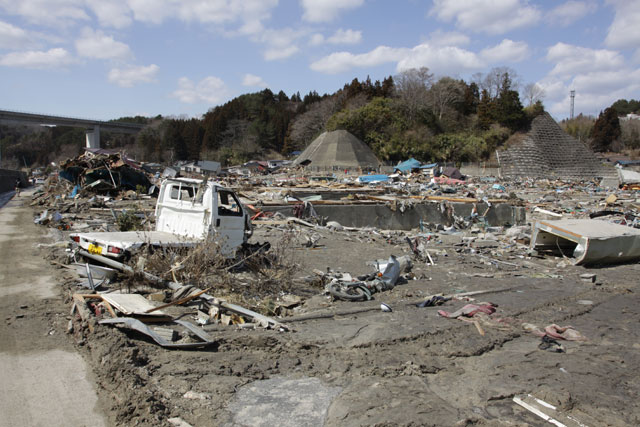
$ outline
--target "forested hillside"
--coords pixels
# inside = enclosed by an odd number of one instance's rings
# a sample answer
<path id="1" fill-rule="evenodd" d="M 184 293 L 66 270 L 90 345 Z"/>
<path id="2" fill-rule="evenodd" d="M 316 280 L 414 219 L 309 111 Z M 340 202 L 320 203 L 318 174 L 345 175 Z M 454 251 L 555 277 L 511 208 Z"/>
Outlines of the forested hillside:
<path id="1" fill-rule="evenodd" d="M 118 121 L 142 123 L 148 125 L 137 136 L 102 133 L 102 147 L 122 149 L 139 160 L 171 163 L 180 160 L 217 160 L 226 165 L 241 163 L 248 160 L 285 157 L 293 151 L 304 149 L 316 136 L 327 130 L 346 129 L 368 144 L 382 161 L 392 163 L 412 157 L 425 161 L 480 161 L 490 159 L 513 133 L 527 130 L 531 120 L 543 111 L 544 91 L 536 84 L 521 85 L 514 71 L 501 66 L 485 74 L 476 74 L 469 82 L 448 77 L 435 78 L 426 68 L 414 69 L 376 81 L 354 79 L 332 94 L 319 95 L 315 90 L 301 97 L 300 92 L 289 96 L 282 91 L 275 93 L 268 89 L 239 96 L 223 105 L 212 108 L 200 118 L 161 117 L 122 117 Z M 1 126 L 0 131 L 0 147 L 4 166 L 38 166 L 80 154 L 85 143 L 84 130 L 61 127 L 37 127 Z M 606 122 L 596 126 L 597 119 L 580 116 L 562 124 L 568 132 L 598 150 L 640 147 L 640 121 L 612 123 L 620 116 L 639 111 L 639 101 L 618 100 L 612 107 Z"/>

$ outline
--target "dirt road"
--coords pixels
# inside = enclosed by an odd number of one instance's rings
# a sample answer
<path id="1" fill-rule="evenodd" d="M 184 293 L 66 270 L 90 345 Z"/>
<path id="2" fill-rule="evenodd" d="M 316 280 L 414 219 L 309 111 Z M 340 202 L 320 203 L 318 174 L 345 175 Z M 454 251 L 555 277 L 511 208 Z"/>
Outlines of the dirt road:
<path id="1" fill-rule="evenodd" d="M 62 304 L 55 272 L 39 254 L 37 245 L 51 241 L 46 229 L 36 228 L 32 220 L 32 211 L 28 204 L 30 192 L 26 191 L 19 197 L 15 197 L 0 209 L 0 376 L 2 383 L 0 390 L 0 426 L 101 426 L 106 425 L 100 411 L 96 409 L 97 397 L 89 372 L 83 359 L 74 349 L 70 341 L 64 336 L 68 307 Z"/>

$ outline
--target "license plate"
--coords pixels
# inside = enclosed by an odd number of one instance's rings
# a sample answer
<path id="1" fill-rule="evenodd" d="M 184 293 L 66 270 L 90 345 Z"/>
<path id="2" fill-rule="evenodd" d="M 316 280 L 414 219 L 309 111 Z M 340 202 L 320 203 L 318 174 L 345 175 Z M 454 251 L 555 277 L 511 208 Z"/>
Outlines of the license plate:
<path id="1" fill-rule="evenodd" d="M 96 254 L 101 255 L 102 253 L 102 249 L 100 246 L 92 244 L 89 244 L 88 248 L 88 252 L 92 254 Z"/>

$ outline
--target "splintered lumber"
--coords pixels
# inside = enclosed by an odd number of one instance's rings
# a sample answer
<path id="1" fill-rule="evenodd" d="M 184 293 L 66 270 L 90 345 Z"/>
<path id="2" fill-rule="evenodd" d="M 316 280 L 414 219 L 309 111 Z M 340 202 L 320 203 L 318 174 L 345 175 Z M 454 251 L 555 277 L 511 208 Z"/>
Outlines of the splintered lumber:
<path id="1" fill-rule="evenodd" d="M 74 294 L 73 296 L 75 311 L 77 311 L 83 321 L 88 321 L 90 317 L 90 312 L 86 305 L 86 303 L 82 295 Z M 72 306 L 72 312 L 74 309 Z"/>
<path id="2" fill-rule="evenodd" d="M 202 295 L 209 291 L 212 287 L 206 288 L 208 289 L 201 290 L 193 294 L 175 301 L 156 307 L 148 309 L 145 313 L 150 313 L 172 306 L 176 305 L 180 305 L 190 301 Z"/>
<path id="3" fill-rule="evenodd" d="M 167 314 L 158 310 L 158 308 L 154 306 L 145 298 L 139 294 L 126 294 L 111 293 L 102 295 L 103 300 L 108 302 L 120 312 L 126 315 L 139 315 L 148 314 L 155 310 L 154 315 L 163 316 L 167 316 Z"/>
<path id="4" fill-rule="evenodd" d="M 255 320 L 265 327 L 271 327 L 275 329 L 289 330 L 289 328 L 276 320 L 240 306 L 222 301 L 203 292 L 200 297 L 204 299 L 210 304 L 237 314 L 239 314 Z M 127 273 L 134 274 L 134 269 L 124 264 L 100 255 L 95 255 L 83 250 L 79 250 L 78 254 L 97 261 Z M 170 282 L 166 281 L 161 278 L 146 272 L 141 273 L 148 279 L 155 282 L 166 286 L 175 291 L 181 288 L 184 285 L 174 282 Z M 194 287 L 197 293 L 202 290 Z"/>

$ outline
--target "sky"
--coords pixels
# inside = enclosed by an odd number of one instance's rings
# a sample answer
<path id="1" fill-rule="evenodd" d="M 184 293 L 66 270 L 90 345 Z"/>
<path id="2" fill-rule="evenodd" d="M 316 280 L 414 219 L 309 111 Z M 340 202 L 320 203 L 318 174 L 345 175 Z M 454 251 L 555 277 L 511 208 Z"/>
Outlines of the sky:
<path id="1" fill-rule="evenodd" d="M 640 99 L 640 0 L 431 0 L 0 0 L 0 109 L 106 120 L 132 115 L 197 117 L 237 96 L 269 88 L 276 93 L 333 93 L 354 78 L 380 80 L 412 68 L 428 67 L 434 75 L 461 78 L 469 82 L 474 74 L 505 66 L 515 71 L 522 86 L 537 82 L 544 90 L 544 106 L 558 121 L 569 116 L 570 90 L 575 90 L 575 113 L 596 115 L 618 99 Z"/>

